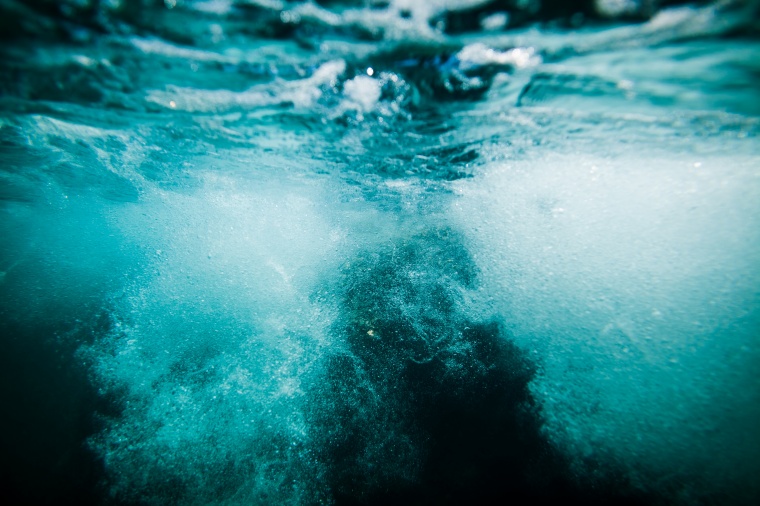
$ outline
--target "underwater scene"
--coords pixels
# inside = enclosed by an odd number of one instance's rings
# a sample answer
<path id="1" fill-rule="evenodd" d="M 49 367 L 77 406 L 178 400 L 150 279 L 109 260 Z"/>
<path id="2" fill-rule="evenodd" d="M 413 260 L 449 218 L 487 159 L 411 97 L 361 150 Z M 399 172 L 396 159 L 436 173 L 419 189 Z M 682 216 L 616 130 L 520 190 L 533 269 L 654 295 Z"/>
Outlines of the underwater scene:
<path id="1" fill-rule="evenodd" d="M 491 504 L 760 505 L 760 0 L 0 0 L 0 359 L 2 491 L 12 505 L 472 505 Z"/>

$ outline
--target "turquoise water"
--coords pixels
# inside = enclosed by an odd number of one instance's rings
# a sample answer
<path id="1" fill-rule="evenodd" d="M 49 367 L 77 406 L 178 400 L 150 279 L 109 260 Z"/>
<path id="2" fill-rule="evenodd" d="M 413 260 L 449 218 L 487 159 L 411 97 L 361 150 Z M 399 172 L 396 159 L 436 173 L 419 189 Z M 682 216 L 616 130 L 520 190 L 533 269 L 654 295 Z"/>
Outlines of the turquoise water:
<path id="1" fill-rule="evenodd" d="M 760 46 L 757 2 L 495 2 L 491 1 L 289 2 L 270 1 L 18 2 L 1 2 L 0 119 L 0 330 L 2 336 L 3 458 L 11 494 L 21 503 L 140 504 L 449 504 L 581 502 L 593 504 L 756 504 L 760 498 L 760 374 Z"/>

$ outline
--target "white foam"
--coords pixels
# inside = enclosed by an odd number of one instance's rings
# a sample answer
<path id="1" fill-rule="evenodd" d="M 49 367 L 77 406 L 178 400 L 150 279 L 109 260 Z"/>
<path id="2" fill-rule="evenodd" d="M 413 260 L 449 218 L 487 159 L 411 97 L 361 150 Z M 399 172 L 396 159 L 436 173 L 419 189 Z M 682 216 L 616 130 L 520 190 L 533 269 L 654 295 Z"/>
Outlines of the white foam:
<path id="1" fill-rule="evenodd" d="M 346 98 L 344 105 L 345 108 L 355 108 L 364 113 L 372 111 L 377 105 L 381 95 L 381 85 L 379 80 L 366 76 L 360 75 L 344 83 L 344 94 Z"/>
<path id="2" fill-rule="evenodd" d="M 756 288 L 760 283 L 760 208 L 756 196 L 760 191 L 756 157 L 739 155 L 687 157 L 655 156 L 644 151 L 621 158 L 577 153 L 572 155 L 546 154 L 530 161 L 494 164 L 483 176 L 456 184 L 462 196 L 455 206 L 463 227 L 468 228 L 485 287 L 484 297 L 496 313 L 503 314 L 516 341 L 542 364 L 532 389 L 542 404 L 550 437 L 580 459 L 589 456 L 612 460 L 644 488 L 663 473 L 671 473 L 666 486 L 688 482 L 696 496 L 747 486 L 749 476 L 759 471 L 755 457 L 760 450 L 749 426 L 759 414 L 760 383 L 746 376 L 760 358 L 757 326 L 760 322 L 760 303 Z M 745 462 L 751 469 L 736 473 L 732 462 Z"/>
<path id="3" fill-rule="evenodd" d="M 462 48 L 457 54 L 457 58 L 466 65 L 490 65 L 511 66 L 519 69 L 524 68 L 537 66 L 543 61 L 533 48 L 515 48 L 505 51 L 499 51 L 489 47 L 482 43 L 473 43 Z"/>
<path id="4" fill-rule="evenodd" d="M 241 92 L 226 90 L 208 90 L 170 85 L 163 90 L 151 90 L 147 92 L 146 100 L 166 108 L 191 112 L 225 112 L 237 109 L 252 109 L 291 102 L 295 107 L 308 108 L 314 105 L 323 95 L 323 89 L 337 86 L 338 78 L 345 70 L 346 65 L 344 60 L 336 60 L 323 63 L 310 77 L 288 82 L 280 81 L 270 84 L 257 85 Z"/>

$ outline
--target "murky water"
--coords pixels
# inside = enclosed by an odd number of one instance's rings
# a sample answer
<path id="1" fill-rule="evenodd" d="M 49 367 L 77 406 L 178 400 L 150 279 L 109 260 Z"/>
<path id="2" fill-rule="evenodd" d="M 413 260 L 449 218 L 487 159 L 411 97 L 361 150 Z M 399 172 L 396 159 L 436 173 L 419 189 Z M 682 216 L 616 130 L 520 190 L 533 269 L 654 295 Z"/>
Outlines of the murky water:
<path id="1" fill-rule="evenodd" d="M 2 336 L 3 459 L 12 495 L 29 504 L 159 504 L 451 504 L 579 502 L 601 504 L 756 504 L 760 496 L 760 374 L 760 48 L 757 1 L 682 2 L 389 1 L 281 2 L 276 0 L 128 2 L 0 2 L 4 34 L 0 50 L 0 328 Z"/>

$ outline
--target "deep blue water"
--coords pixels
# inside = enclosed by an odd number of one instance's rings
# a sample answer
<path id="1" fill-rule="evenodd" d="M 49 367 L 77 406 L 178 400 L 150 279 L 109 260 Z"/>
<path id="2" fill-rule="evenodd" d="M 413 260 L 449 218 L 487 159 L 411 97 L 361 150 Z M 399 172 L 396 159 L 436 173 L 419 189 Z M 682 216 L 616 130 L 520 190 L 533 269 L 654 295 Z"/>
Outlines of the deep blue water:
<path id="1" fill-rule="evenodd" d="M 0 369 L 3 491 L 16 504 L 531 504 L 752 505 L 760 503 L 760 7 L 756 0 L 679 1 L 358 0 L 307 2 L 271 0 L 1 1 L 0 8 Z"/>

